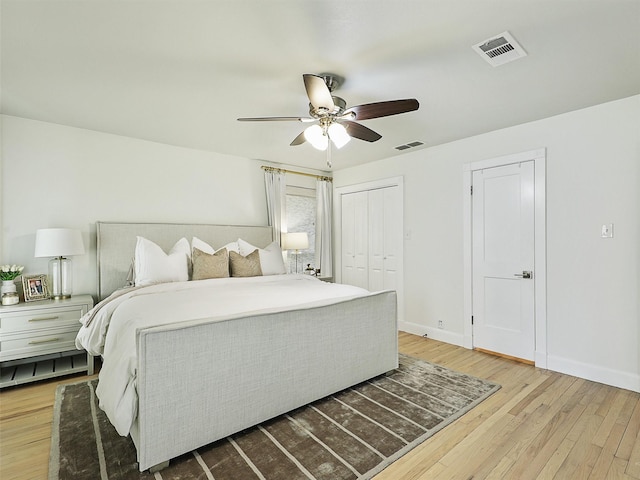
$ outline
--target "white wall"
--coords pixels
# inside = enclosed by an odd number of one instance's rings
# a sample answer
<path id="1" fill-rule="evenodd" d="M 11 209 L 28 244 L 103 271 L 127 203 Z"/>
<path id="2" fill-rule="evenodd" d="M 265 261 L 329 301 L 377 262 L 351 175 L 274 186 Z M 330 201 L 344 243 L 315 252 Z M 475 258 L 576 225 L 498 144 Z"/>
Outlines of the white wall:
<path id="1" fill-rule="evenodd" d="M 640 392 L 640 257 L 638 253 L 640 242 L 640 95 L 562 115 L 394 157 L 375 163 L 334 172 L 334 185 L 338 187 L 402 175 L 405 181 L 404 221 L 406 234 L 404 255 L 405 329 L 462 345 L 464 329 L 463 300 L 463 226 L 462 167 L 465 163 L 546 147 L 547 151 L 547 332 L 548 368 Z M 600 239 L 600 227 L 606 223 L 614 223 L 614 239 Z M 438 319 L 444 322 L 444 330 L 437 330 Z"/>
<path id="2" fill-rule="evenodd" d="M 2 124 L 1 204 L 2 209 L 0 263 L 25 264 L 27 274 L 47 273 L 48 260 L 33 258 L 35 233 L 38 228 L 59 227 L 77 228 L 82 231 L 87 255 L 74 257 L 74 293 L 96 293 L 95 221 L 180 222 L 254 225 L 267 225 L 267 220 L 263 173 L 257 161 L 161 144 L 9 116 L 1 116 Z"/>
<path id="3" fill-rule="evenodd" d="M 462 345 L 463 332 L 462 165 L 468 162 L 547 147 L 547 291 L 548 368 L 640 391 L 640 293 L 640 195 L 640 156 L 638 142 L 640 130 L 640 96 L 633 97 L 407 154 L 352 169 L 335 171 L 333 186 L 337 187 L 404 175 L 404 226 L 410 237 L 404 244 L 405 328 Z M 48 260 L 32 258 L 36 229 L 57 226 L 81 229 L 89 253 L 74 259 L 74 291 L 95 293 L 95 221 L 126 221 L 267 224 L 261 162 L 7 116 L 0 116 L 2 142 L 0 263 L 26 264 L 26 273 L 46 273 Z M 615 223 L 615 237 L 606 241 L 598 236 L 603 223 Z M 437 320 L 444 321 L 444 330 L 437 330 Z"/>

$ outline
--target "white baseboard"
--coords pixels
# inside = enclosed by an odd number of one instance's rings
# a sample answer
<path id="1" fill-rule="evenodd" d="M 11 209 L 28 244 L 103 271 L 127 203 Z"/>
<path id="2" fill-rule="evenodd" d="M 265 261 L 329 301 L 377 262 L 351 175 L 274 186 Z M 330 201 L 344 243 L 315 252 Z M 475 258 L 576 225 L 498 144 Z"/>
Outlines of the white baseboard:
<path id="1" fill-rule="evenodd" d="M 629 390 L 636 392 L 640 392 L 640 375 L 634 373 L 615 370 L 593 364 L 589 364 L 557 356 L 549 355 L 547 358 L 547 368 L 550 370 L 578 377 L 612 386 Z"/>
<path id="2" fill-rule="evenodd" d="M 464 347 L 464 335 L 441 329 L 433 328 L 413 323 L 400 321 L 398 325 L 399 330 L 409 333 L 421 336 L 427 335 L 427 338 L 429 338 L 455 345 Z"/>
<path id="3" fill-rule="evenodd" d="M 536 352 L 536 367 L 543 368 L 557 372 L 636 392 L 640 392 L 640 375 L 638 374 L 611 369 L 597 365 L 577 361 L 557 356 L 549 355 L 544 352 Z M 429 338 L 466 348 L 470 348 L 464 343 L 469 342 L 463 335 L 441 329 L 433 328 L 409 322 L 399 321 L 398 326 L 399 330 L 409 333 Z"/>

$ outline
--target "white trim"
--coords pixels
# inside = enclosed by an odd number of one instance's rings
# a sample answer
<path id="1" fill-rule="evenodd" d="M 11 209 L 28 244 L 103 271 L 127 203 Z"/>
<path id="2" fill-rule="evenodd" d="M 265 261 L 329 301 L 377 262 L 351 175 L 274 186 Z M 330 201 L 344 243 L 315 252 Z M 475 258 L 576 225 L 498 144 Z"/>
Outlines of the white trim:
<path id="1" fill-rule="evenodd" d="M 535 365 L 541 368 L 548 368 L 547 337 L 547 306 L 546 297 L 547 293 L 546 284 L 546 260 L 547 256 L 546 251 L 546 150 L 538 151 L 534 159 L 535 191 L 535 217 L 534 221 L 535 263 L 534 277 L 535 287 L 536 342 L 535 357 Z"/>
<path id="2" fill-rule="evenodd" d="M 462 194 L 463 202 L 463 267 L 464 271 L 463 280 L 463 312 L 464 316 L 463 321 L 463 346 L 469 349 L 473 349 L 473 330 L 471 321 L 472 313 L 472 251 L 471 234 L 472 230 L 471 213 L 471 208 L 472 200 L 471 196 L 472 176 L 471 164 L 463 164 L 463 190 Z"/>
<path id="3" fill-rule="evenodd" d="M 581 362 L 563 357 L 552 355 L 547 356 L 548 364 L 548 369 L 558 372 L 578 377 L 616 387 L 626 389 L 640 393 L 640 375 L 636 373 L 627 372 L 611 369 L 598 365 Z"/>
<path id="4" fill-rule="evenodd" d="M 398 329 L 401 331 L 416 335 L 421 336 L 440 341 L 450 344 L 459 346 L 463 346 L 464 339 L 463 335 L 447 330 L 439 329 L 419 324 L 403 321 L 398 323 Z"/>
<path id="5" fill-rule="evenodd" d="M 473 310 L 472 305 L 472 240 L 471 191 L 473 171 L 534 160 L 535 190 L 534 222 L 535 258 L 534 278 L 535 286 L 535 365 L 541 368 L 547 368 L 548 359 L 547 354 L 547 323 L 546 300 L 546 148 L 535 150 L 467 163 L 463 165 L 463 246 L 464 280 L 463 290 L 464 298 L 464 324 L 463 346 L 467 348 L 473 348 L 473 330 L 471 319 Z"/>
<path id="6" fill-rule="evenodd" d="M 400 251 L 398 255 L 398 263 L 402 269 L 398 278 L 397 300 L 398 324 L 402 323 L 404 319 L 404 212 L 404 176 L 397 176 L 356 184 L 338 187 L 334 187 L 334 250 L 334 278 L 337 284 L 342 281 L 341 277 L 342 271 L 341 265 L 342 261 L 341 231 L 342 219 L 342 195 L 347 194 L 373 190 L 390 187 L 398 187 L 401 201 L 399 202 L 400 210 L 399 214 L 401 222 L 401 227 L 398 231 L 399 239 Z"/>
<path id="7" fill-rule="evenodd" d="M 546 159 L 546 149 L 544 148 L 513 154 L 506 155 L 489 159 L 481 160 L 468 163 L 463 165 L 463 170 L 470 172 L 494 167 L 520 163 L 531 160 Z"/>
<path id="8" fill-rule="evenodd" d="M 313 187 L 305 187 L 290 185 L 286 185 L 285 192 L 286 195 L 301 196 L 307 197 L 316 198 L 316 190 L 315 186 Z"/>
<path id="9" fill-rule="evenodd" d="M 397 176 L 363 183 L 336 187 L 336 193 L 339 195 L 360 192 L 395 186 L 403 187 L 404 179 L 402 176 Z"/>

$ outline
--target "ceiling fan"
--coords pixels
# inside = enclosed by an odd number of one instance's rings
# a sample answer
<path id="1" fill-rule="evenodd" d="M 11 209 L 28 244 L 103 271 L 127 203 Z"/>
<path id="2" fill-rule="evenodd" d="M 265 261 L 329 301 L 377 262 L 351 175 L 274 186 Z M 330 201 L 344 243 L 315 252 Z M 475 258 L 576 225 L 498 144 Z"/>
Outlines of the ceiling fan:
<path id="1" fill-rule="evenodd" d="M 237 121 L 296 121 L 306 123 L 314 123 L 297 136 L 289 145 L 294 146 L 309 142 L 316 148 L 320 150 L 327 150 L 327 165 L 331 169 L 331 142 L 339 149 L 354 138 L 370 142 L 374 142 L 380 139 L 381 135 L 356 121 L 395 115 L 412 111 L 419 109 L 419 102 L 415 99 L 405 99 L 377 102 L 355 106 L 347 108 L 345 100 L 331 93 L 345 81 L 342 77 L 329 73 L 319 75 L 309 74 L 303 74 L 304 83 L 309 102 L 309 117 L 266 117 L 238 118 Z"/>

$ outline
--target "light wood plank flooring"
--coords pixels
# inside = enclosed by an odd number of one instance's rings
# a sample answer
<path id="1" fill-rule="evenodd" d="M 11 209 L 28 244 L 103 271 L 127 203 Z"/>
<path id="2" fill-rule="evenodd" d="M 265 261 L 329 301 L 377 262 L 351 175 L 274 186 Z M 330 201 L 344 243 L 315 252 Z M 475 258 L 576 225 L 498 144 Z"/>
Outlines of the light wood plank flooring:
<path id="1" fill-rule="evenodd" d="M 400 350 L 404 353 L 443 365 L 449 368 L 494 381 L 502 385 L 502 389 L 480 405 L 399 460 L 377 476 L 375 480 L 478 479 L 640 479 L 640 394 L 540 369 L 527 365 L 412 335 L 400 333 Z M 6 389 L 0 393 L 0 476 L 2 480 L 18 479 L 38 480 L 47 478 L 47 472 L 54 394 L 57 384 L 74 382 L 87 377 L 77 376 Z"/>

